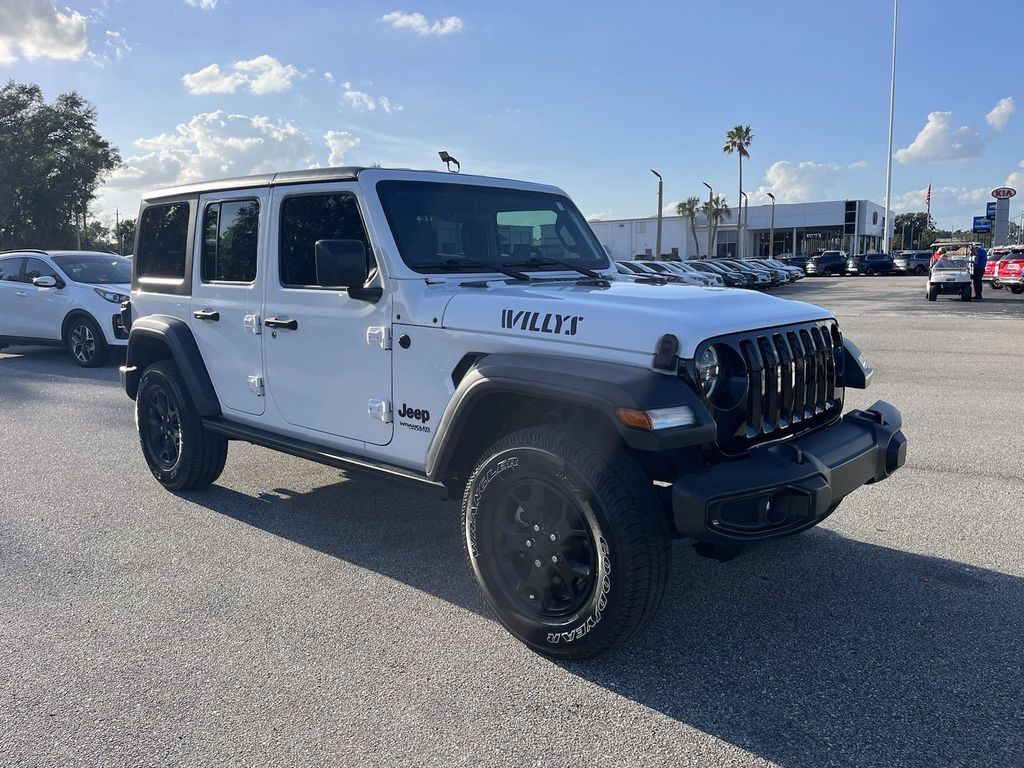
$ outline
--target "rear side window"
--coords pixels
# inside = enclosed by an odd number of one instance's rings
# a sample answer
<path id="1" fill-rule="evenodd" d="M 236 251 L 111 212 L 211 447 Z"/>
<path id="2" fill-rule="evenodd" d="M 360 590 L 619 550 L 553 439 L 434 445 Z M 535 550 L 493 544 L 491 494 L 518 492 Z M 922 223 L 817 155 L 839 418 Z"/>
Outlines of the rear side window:
<path id="1" fill-rule="evenodd" d="M 201 277 L 204 282 L 226 282 L 251 283 L 256 279 L 257 263 L 259 204 L 257 200 L 241 200 L 212 203 L 206 207 L 203 222 L 203 239 L 201 263 Z"/>
<path id="2" fill-rule="evenodd" d="M 314 248 L 316 241 L 324 239 L 349 239 L 362 241 L 366 249 L 369 268 L 373 266 L 372 253 L 362 221 L 356 199 L 353 195 L 345 193 L 298 195 L 285 198 L 281 205 L 279 260 L 281 285 L 285 287 L 318 287 Z"/>
<path id="3" fill-rule="evenodd" d="M 21 266 L 24 259 L 20 258 L 14 258 L 0 259 L 0 282 L 17 282 L 20 280 Z"/>
<path id="4" fill-rule="evenodd" d="M 140 226 L 139 247 L 136 256 L 138 274 L 142 279 L 146 277 L 180 279 L 184 278 L 186 265 L 190 206 L 186 201 L 161 205 L 148 206 L 143 213 Z"/>

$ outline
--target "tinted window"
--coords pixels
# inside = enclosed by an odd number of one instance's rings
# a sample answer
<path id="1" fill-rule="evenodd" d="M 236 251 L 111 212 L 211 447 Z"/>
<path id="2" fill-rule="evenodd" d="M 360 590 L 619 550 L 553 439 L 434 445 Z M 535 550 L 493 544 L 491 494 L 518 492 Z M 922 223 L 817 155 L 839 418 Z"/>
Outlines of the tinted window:
<path id="1" fill-rule="evenodd" d="M 58 279 L 60 278 L 53 269 L 45 262 L 37 258 L 28 258 L 26 262 L 24 278 L 25 282 L 31 282 L 34 278 L 44 276 L 51 276 Z"/>
<path id="2" fill-rule="evenodd" d="M 355 197 L 346 193 L 317 195 L 299 195 L 286 198 L 281 206 L 279 266 L 281 284 L 286 287 L 318 287 L 314 248 L 316 241 L 324 239 L 360 240 L 366 248 L 368 267 L 373 267 L 373 257 L 363 225 Z"/>
<path id="3" fill-rule="evenodd" d="M 476 272 L 489 271 L 489 266 L 515 265 L 522 268 L 565 270 L 562 266 L 550 262 L 555 259 L 590 269 L 608 268 L 607 256 L 578 210 L 563 196 L 544 192 L 487 187 L 454 183 L 383 181 L 376 184 L 382 204 L 401 256 L 408 266 L 419 272 L 436 272 L 462 269 Z M 486 265 L 466 263 L 469 259 Z"/>
<path id="4" fill-rule="evenodd" d="M 16 282 L 20 280 L 21 266 L 24 259 L 20 258 L 14 258 L 0 259 L 0 281 L 11 282 Z"/>
<path id="5" fill-rule="evenodd" d="M 131 260 L 118 255 L 88 254 L 67 254 L 52 257 L 54 261 L 70 279 L 77 282 L 93 284 L 120 284 L 129 283 L 131 279 Z"/>
<path id="6" fill-rule="evenodd" d="M 139 277 L 183 278 L 185 273 L 190 206 L 187 202 L 150 206 L 143 212 L 140 230 L 139 247 L 136 255 Z"/>
<path id="7" fill-rule="evenodd" d="M 253 282 L 256 276 L 259 205 L 257 200 L 246 200 L 209 204 L 204 215 L 201 272 L 202 281 Z"/>

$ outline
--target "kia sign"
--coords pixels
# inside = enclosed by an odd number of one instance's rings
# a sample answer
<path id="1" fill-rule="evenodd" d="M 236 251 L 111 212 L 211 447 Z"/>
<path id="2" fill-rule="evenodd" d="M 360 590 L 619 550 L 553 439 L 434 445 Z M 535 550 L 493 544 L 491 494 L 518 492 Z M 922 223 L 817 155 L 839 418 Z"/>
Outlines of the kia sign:
<path id="1" fill-rule="evenodd" d="M 992 197 L 998 200 L 1012 198 L 1016 193 L 1016 189 L 1006 187 L 994 189 L 991 193 Z"/>

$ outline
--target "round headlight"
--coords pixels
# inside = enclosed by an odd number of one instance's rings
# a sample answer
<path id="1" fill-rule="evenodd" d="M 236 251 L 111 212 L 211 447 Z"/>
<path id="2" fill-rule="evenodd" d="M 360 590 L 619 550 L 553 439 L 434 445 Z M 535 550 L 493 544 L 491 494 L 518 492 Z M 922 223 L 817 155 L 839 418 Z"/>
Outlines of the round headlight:
<path id="1" fill-rule="evenodd" d="M 710 396 L 719 382 L 721 370 L 719 357 L 714 347 L 708 347 L 701 355 L 696 364 L 698 380 L 706 397 Z"/>

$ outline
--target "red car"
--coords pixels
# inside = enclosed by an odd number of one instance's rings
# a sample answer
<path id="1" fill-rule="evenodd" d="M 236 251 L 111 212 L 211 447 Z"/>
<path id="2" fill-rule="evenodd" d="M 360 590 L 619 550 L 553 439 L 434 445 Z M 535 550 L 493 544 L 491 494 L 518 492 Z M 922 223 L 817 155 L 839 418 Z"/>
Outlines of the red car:
<path id="1" fill-rule="evenodd" d="M 1013 245 L 1009 246 L 1002 246 L 991 249 L 983 278 L 984 282 L 989 283 L 993 289 L 1000 289 L 1004 286 L 1009 287 L 1012 292 L 1016 294 L 1024 293 L 1024 245 Z"/>

